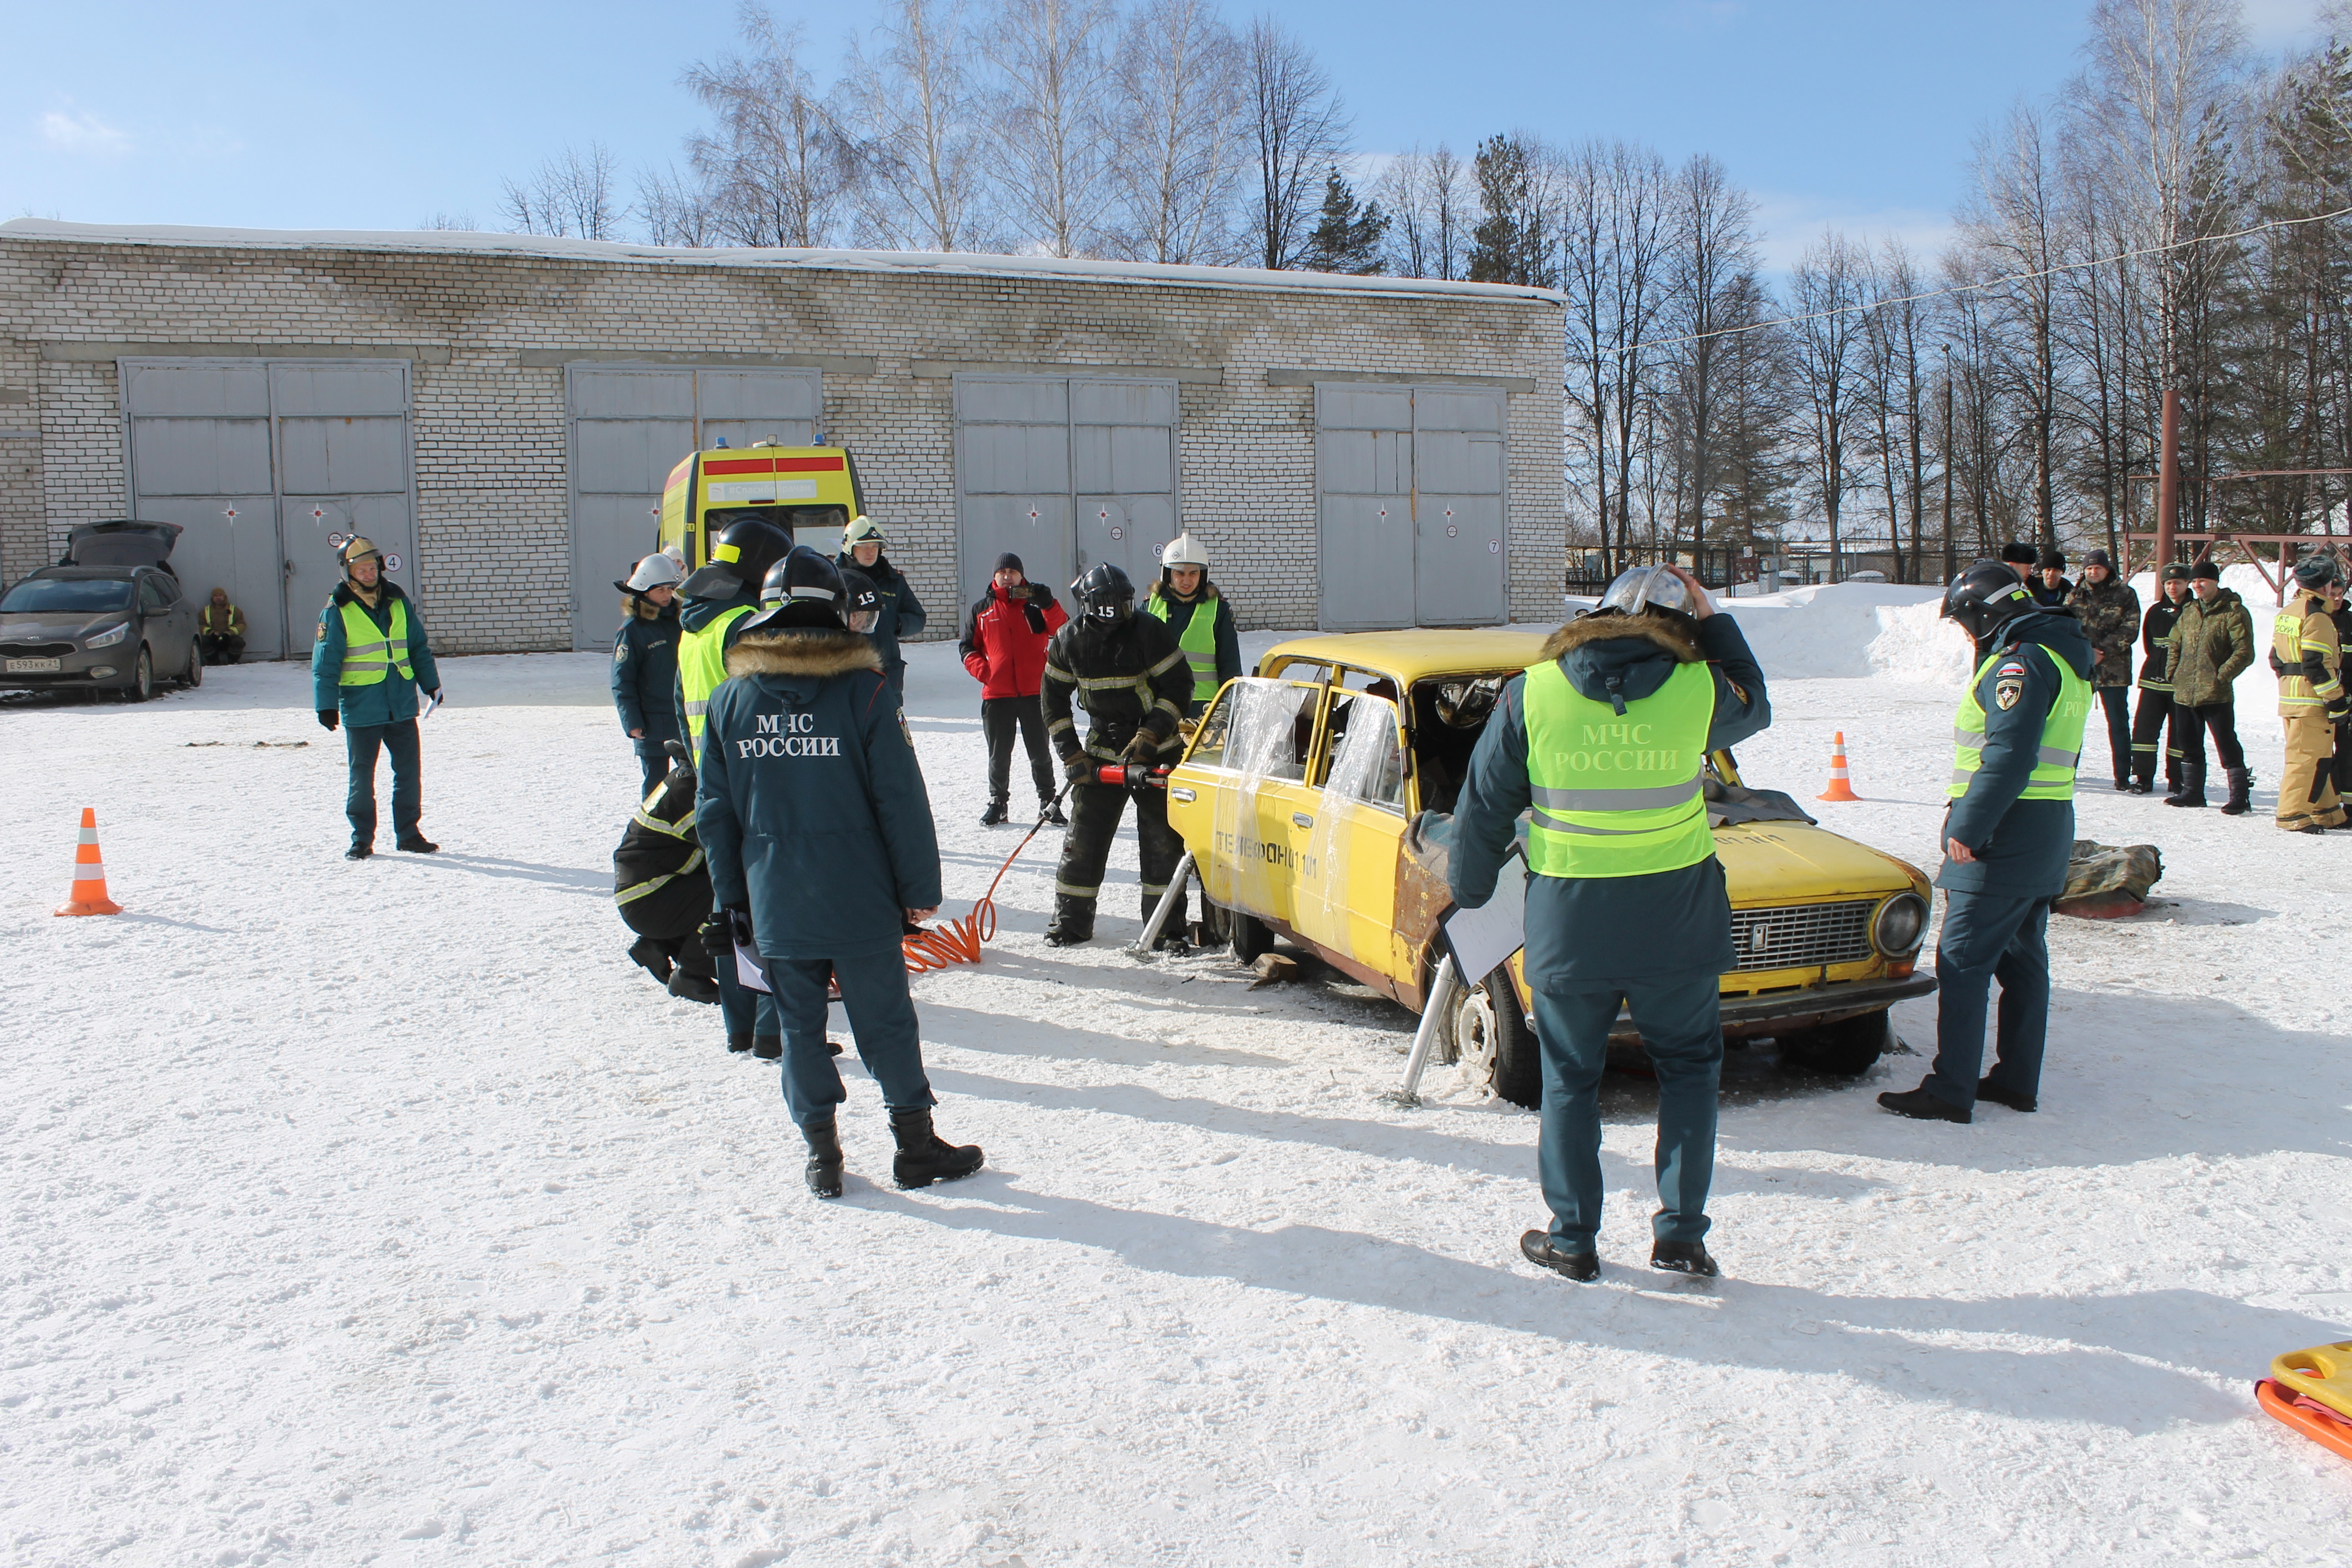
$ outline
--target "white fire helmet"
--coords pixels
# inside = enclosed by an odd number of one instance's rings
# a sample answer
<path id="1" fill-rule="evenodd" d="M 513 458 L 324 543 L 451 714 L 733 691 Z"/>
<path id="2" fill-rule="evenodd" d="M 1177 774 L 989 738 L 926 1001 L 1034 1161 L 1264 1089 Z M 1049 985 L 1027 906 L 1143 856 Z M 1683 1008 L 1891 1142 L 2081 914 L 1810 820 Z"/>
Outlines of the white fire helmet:
<path id="1" fill-rule="evenodd" d="M 666 585 L 674 587 L 683 580 L 683 574 L 677 561 L 667 552 L 656 552 L 638 562 L 625 586 L 630 590 L 641 593 Z"/>
<path id="2" fill-rule="evenodd" d="M 1162 549 L 1160 561 L 1164 568 L 1172 569 L 1181 567 L 1197 568 L 1205 574 L 1209 567 L 1209 558 L 1204 547 L 1188 531 L 1171 540 Z"/>

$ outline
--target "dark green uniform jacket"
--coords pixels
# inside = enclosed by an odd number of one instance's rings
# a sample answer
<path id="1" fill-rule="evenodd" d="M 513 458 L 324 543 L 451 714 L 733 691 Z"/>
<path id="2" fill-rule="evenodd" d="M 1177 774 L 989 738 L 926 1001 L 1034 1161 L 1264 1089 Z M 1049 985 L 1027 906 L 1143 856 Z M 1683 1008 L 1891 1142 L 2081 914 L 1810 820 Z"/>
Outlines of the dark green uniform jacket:
<path id="1" fill-rule="evenodd" d="M 878 554 L 873 567 L 858 566 L 851 552 L 838 552 L 835 564 L 840 569 L 859 571 L 874 583 L 880 602 L 876 624 L 868 635 L 880 653 L 885 671 L 895 683 L 902 684 L 905 661 L 899 647 L 900 639 L 917 637 L 927 627 L 927 612 L 906 578 L 889 563 L 887 554 Z"/>
<path id="2" fill-rule="evenodd" d="M 355 596 L 348 581 L 340 584 L 320 616 L 313 653 L 314 710 L 340 709 L 341 723 L 353 727 L 380 726 L 415 719 L 419 711 L 418 691 L 437 691 L 441 684 L 424 624 L 414 601 L 406 600 L 407 653 L 415 680 L 404 679 L 397 668 L 397 652 L 383 681 L 363 686 L 341 686 L 339 682 L 346 644 L 341 607 L 356 602 L 371 620 L 389 635 L 392 603 L 406 598 L 397 584 L 380 578 L 380 593 L 373 608 Z"/>
<path id="3" fill-rule="evenodd" d="M 770 959 L 856 958 L 898 951 L 904 929 L 903 910 L 936 908 L 942 900 L 940 858 L 926 785 L 875 648 L 865 636 L 842 630 L 804 629 L 748 634 L 727 655 L 730 676 L 709 701 L 697 805 L 697 825 L 718 906 L 749 906 L 760 952 Z"/>
<path id="4" fill-rule="evenodd" d="M 1619 878 L 1530 878 L 1526 904 L 1526 973 L 1531 988 L 1559 992 L 1627 981 L 1665 984 L 1715 978 L 1735 967 L 1727 884 L 1721 861 L 1712 855 L 1691 866 L 1664 872 Z M 1709 751 L 1728 747 L 1769 727 L 1770 717 L 1763 674 L 1734 618 L 1720 612 L 1695 624 L 1654 616 L 1588 616 L 1566 624 L 1544 646 L 1542 657 L 1559 661 L 1575 690 L 1594 700 L 1609 701 L 1612 684 L 1629 703 L 1655 694 L 1678 665 L 1703 659 L 1713 667 L 1716 707 L 1706 742 Z M 1531 799 L 1523 676 L 1507 685 L 1477 742 L 1459 799 L 1449 882 L 1455 902 L 1467 909 L 1486 903 Z"/>
<path id="5" fill-rule="evenodd" d="M 2143 656 L 2137 684 L 2143 689 L 2165 692 L 2171 690 L 2168 677 L 2168 667 L 2170 655 L 2168 639 L 2181 608 L 2167 595 L 2158 597 L 2146 611 L 2142 618 L 2140 641 Z"/>
<path id="6" fill-rule="evenodd" d="M 2095 659 L 2090 679 L 2095 687 L 2129 687 L 2132 683 L 2131 653 L 2141 616 L 2137 591 L 2111 573 L 2105 583 L 2094 584 L 2086 578 L 2076 584 L 2067 600 L 2067 606 L 2076 616 L 2099 658 Z"/>
<path id="7" fill-rule="evenodd" d="M 1048 643 L 1041 695 L 1049 737 L 1057 755 L 1066 762 L 1082 749 L 1073 714 L 1074 704 L 1086 710 L 1092 721 L 1083 749 L 1106 761 L 1116 761 L 1139 728 L 1152 736 L 1157 762 L 1173 762 L 1177 724 L 1189 710 L 1193 682 L 1188 664 L 1169 625 L 1139 611 L 1107 634 L 1085 618 L 1070 620 Z"/>
<path id="8" fill-rule="evenodd" d="M 616 633 L 611 678 L 612 694 L 625 731 L 642 730 L 649 741 L 683 738 L 677 704 L 679 613 L 677 605 L 659 607 L 632 594 L 623 599 L 627 618 Z"/>
<path id="9" fill-rule="evenodd" d="M 2048 660 L 2020 645 L 2038 643 L 2088 680 L 2092 668 L 2090 645 L 2074 616 L 2063 613 L 2030 612 L 1996 628 L 1985 648 L 1986 657 L 2003 651 L 2013 657 L 1993 659 L 1978 684 L 1976 695 L 1987 716 L 1979 765 L 1965 795 L 1950 803 L 1942 835 L 1969 847 L 1978 858 L 1967 864 L 1946 858 L 1935 884 L 1949 890 L 2021 898 L 2053 896 L 2063 890 L 2074 837 L 2074 812 L 2072 801 L 2020 799 L 2037 761 L 2048 716 L 2062 690 L 2062 682 Z M 1998 701 L 2000 682 L 2021 679 L 2024 682 L 2021 696 L 2006 709 Z"/>
<path id="10" fill-rule="evenodd" d="M 2251 617 L 2241 597 L 2232 590 L 2220 587 L 2209 602 L 2192 597 L 2185 602 L 2168 638 L 2171 653 L 2168 677 L 2176 702 L 2193 708 L 2234 702 L 2234 679 L 2253 662 L 2254 646 Z"/>

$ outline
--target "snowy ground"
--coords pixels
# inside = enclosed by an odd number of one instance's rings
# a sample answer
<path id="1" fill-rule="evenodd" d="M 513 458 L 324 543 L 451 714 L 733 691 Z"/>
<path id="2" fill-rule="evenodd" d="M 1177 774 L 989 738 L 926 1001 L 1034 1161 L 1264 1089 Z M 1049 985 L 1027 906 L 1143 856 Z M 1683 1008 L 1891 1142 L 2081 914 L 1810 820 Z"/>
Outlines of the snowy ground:
<path id="1" fill-rule="evenodd" d="M 667 999 L 625 960 L 608 870 L 635 779 L 594 655 L 447 660 L 452 705 L 426 723 L 427 826 L 442 855 L 341 861 L 341 745 L 315 727 L 300 671 L 241 666 L 144 708 L 0 701 L 5 969 L 0 1539 L 7 1563 L 1189 1563 L 2352 1562 L 2352 1467 L 2257 1414 L 2249 1386 L 2275 1352 L 2352 1336 L 2352 1075 L 2340 982 L 2352 838 L 2288 837 L 2269 825 L 2276 728 L 2253 706 L 2259 814 L 2239 821 L 2108 794 L 2093 740 L 2081 812 L 2085 835 L 2164 847 L 2163 904 L 2126 923 L 2054 922 L 2057 1000 L 2042 1113 L 1934 1127 L 1888 1118 L 1870 1097 L 1924 1068 L 1902 1055 L 1859 1085 L 1785 1078 L 1764 1052 L 1734 1055 L 1714 1211 L 1725 1282 L 1681 1289 L 1645 1269 L 1648 1089 L 1609 1085 L 1603 1282 L 1579 1288 L 1524 1265 L 1515 1238 L 1540 1219 L 1528 1114 L 1458 1092 L 1412 1113 L 1383 1105 L 1412 1022 L 1402 1011 L 1329 984 L 1259 989 L 1219 959 L 1131 963 L 1132 893 L 1108 898 L 1100 945 L 1057 953 L 1041 944 L 1053 845 L 1034 846 L 1000 893 L 1004 925 L 984 967 L 917 982 L 943 1131 L 989 1150 L 982 1176 L 912 1194 L 887 1186 L 887 1139 L 870 1085 L 851 1070 L 849 1195 L 827 1206 L 805 1197 L 772 1069 L 724 1055 L 715 1012 Z M 1775 728 L 1741 752 L 1751 779 L 1811 795 L 1843 728 L 1864 805 L 1822 808 L 1830 825 L 1915 859 L 1932 857 L 1953 692 L 1864 671 L 1938 668 L 1896 591 L 1883 616 L 1830 603 L 1843 674 L 1778 680 Z M 945 647 L 917 648 L 910 707 L 941 824 L 952 910 L 977 895 L 1017 834 L 976 827 L 982 752 L 971 688 Z M 57 921 L 80 805 L 96 805 L 120 920 Z M 1897 1015 L 1915 1048 L 1933 1048 L 1929 1005 Z"/>

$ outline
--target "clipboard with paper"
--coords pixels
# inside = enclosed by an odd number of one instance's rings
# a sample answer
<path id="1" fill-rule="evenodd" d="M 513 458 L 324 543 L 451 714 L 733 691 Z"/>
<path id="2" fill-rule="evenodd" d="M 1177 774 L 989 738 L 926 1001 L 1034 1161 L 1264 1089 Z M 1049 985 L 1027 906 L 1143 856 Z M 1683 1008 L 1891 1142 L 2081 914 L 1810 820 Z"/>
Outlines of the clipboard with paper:
<path id="1" fill-rule="evenodd" d="M 1443 929 L 1463 984 L 1474 985 L 1504 963 L 1524 945 L 1527 868 L 1516 848 L 1498 872 L 1495 892 L 1486 904 L 1475 910 L 1456 908 L 1444 921 Z"/>

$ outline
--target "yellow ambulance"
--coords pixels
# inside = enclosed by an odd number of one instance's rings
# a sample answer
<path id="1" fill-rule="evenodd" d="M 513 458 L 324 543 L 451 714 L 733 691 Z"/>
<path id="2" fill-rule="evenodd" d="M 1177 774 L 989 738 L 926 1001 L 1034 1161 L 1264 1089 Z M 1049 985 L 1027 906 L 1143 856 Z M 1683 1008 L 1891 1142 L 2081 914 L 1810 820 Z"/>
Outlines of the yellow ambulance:
<path id="1" fill-rule="evenodd" d="M 691 453 L 676 466 L 666 481 L 660 513 L 660 545 L 676 552 L 688 574 L 706 563 L 710 536 L 745 517 L 764 517 L 829 558 L 838 552 L 845 523 L 864 510 L 855 460 L 845 447 L 784 447 L 758 442 L 748 448 L 720 447 Z"/>

